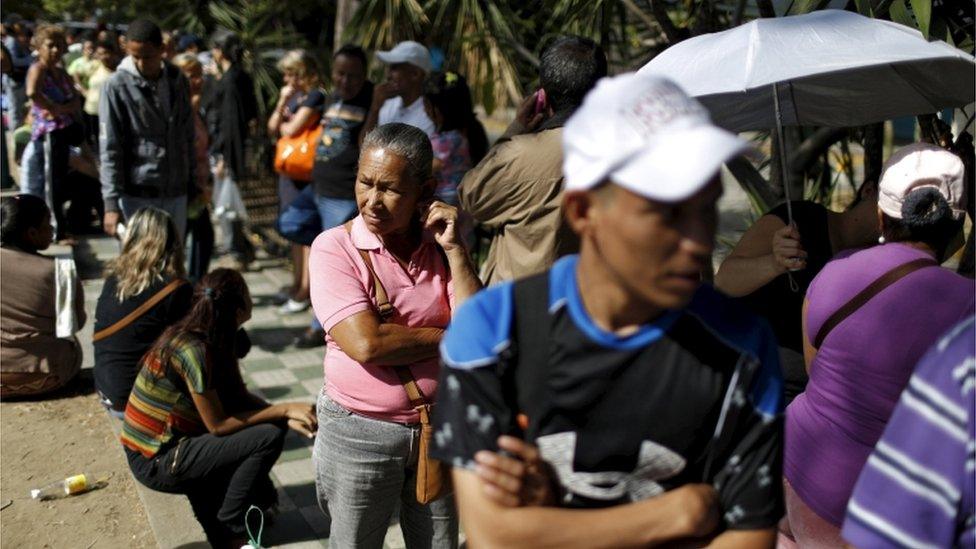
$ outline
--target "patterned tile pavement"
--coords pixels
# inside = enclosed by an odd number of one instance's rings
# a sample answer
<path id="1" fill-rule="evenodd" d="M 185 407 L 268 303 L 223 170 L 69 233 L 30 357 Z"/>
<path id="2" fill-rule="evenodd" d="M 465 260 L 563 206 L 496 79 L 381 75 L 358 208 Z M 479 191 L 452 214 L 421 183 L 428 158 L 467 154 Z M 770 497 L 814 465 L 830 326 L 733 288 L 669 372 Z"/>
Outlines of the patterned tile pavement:
<path id="1" fill-rule="evenodd" d="M 298 401 L 314 403 L 323 383 L 322 367 L 325 347 L 308 350 L 295 348 L 292 341 L 311 323 L 312 311 L 286 316 L 279 315 L 272 301 L 274 294 L 291 283 L 291 273 L 280 264 L 269 262 L 264 266 L 259 261 L 258 269 L 244 274 L 256 305 L 251 319 L 245 326 L 252 340 L 252 350 L 242 362 L 245 380 L 253 390 L 271 402 Z M 279 493 L 279 514 L 265 535 L 264 544 L 295 549 L 328 547 L 329 520 L 318 506 L 314 484 L 314 468 L 311 457 L 312 441 L 291 432 L 287 436 L 282 456 L 271 472 Z M 389 528 L 385 543 L 385 549 L 400 549 L 406 547 L 399 526 L 394 522 Z"/>
<path id="2" fill-rule="evenodd" d="M 325 347 L 308 350 L 295 348 L 292 340 L 308 326 L 312 316 L 311 310 L 299 314 L 284 316 L 278 314 L 272 299 L 279 289 L 290 284 L 291 274 L 280 261 L 260 260 L 245 275 L 255 306 L 251 318 L 245 326 L 252 341 L 252 349 L 242 362 L 244 377 L 251 389 L 271 402 L 298 401 L 314 403 L 322 385 L 322 366 Z M 314 483 L 314 469 L 311 457 L 312 441 L 289 431 L 282 456 L 271 472 L 279 494 L 279 513 L 263 533 L 262 546 L 293 549 L 328 548 L 329 521 L 317 504 Z M 89 261 L 79 260 L 79 264 L 89 265 L 89 273 L 82 272 L 88 311 L 92 311 L 101 289 L 100 264 L 117 254 L 117 243 L 107 238 L 88 239 L 80 253 L 87 254 Z M 398 525 L 394 522 L 390 527 L 385 542 L 385 549 L 400 549 L 406 546 Z M 86 335 L 79 338 L 89 346 L 85 351 L 86 367 L 91 367 L 90 333 Z M 91 330 L 90 321 L 85 330 Z M 76 260 L 80 252 L 75 249 Z"/>

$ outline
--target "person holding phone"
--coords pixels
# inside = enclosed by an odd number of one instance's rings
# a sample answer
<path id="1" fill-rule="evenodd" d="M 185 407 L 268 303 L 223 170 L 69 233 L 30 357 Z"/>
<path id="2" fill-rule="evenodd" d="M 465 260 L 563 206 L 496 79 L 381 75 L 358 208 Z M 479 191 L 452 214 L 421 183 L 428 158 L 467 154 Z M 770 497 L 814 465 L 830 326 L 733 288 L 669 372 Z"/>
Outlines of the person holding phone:
<path id="1" fill-rule="evenodd" d="M 458 198 L 461 209 L 471 215 L 476 222 L 492 233 L 491 247 L 480 274 L 488 285 L 537 273 L 549 268 L 557 258 L 578 251 L 578 239 L 565 223 L 561 215 L 562 157 L 562 129 L 565 122 L 580 105 L 585 95 L 607 71 L 606 57 L 600 46 L 588 39 L 576 36 L 560 36 L 542 53 L 540 68 L 540 89 L 526 98 L 518 108 L 516 119 L 479 164 L 467 173 L 458 187 Z"/>

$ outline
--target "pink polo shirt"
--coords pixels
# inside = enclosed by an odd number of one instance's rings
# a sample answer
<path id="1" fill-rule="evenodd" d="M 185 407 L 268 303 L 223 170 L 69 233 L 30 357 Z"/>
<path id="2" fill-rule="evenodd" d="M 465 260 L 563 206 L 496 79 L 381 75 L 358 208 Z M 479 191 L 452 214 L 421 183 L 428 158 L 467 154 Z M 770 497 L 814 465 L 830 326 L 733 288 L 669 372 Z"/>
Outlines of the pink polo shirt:
<path id="1" fill-rule="evenodd" d="M 359 363 L 347 355 L 331 336 L 331 329 L 338 323 L 355 314 L 369 310 L 376 311 L 372 279 L 357 249 L 367 250 L 376 273 L 383 285 L 396 312 L 388 321 L 412 328 L 431 327 L 446 328 L 450 320 L 454 302 L 453 286 L 449 270 L 431 235 L 425 233 L 423 242 L 410 259 L 406 271 L 357 215 L 349 234 L 341 225 L 319 235 L 312 244 L 309 265 L 311 280 L 311 300 L 316 315 L 327 333 L 327 347 L 324 364 L 324 391 L 336 402 L 355 413 L 389 421 L 414 423 L 419 421 L 418 415 L 410 405 L 404 389 L 392 367 Z M 408 365 L 423 394 L 433 401 L 436 395 L 439 359 L 434 358 Z"/>

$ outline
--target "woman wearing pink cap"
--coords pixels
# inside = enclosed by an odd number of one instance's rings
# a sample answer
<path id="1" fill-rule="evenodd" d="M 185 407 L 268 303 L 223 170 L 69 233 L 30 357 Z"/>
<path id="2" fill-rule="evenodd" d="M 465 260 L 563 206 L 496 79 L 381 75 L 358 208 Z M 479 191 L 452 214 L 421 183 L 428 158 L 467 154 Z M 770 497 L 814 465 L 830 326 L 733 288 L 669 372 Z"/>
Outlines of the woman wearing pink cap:
<path id="1" fill-rule="evenodd" d="M 939 266 L 963 223 L 965 196 L 965 171 L 962 161 L 955 155 L 931 144 L 915 144 L 899 150 L 888 160 L 879 185 L 878 214 L 881 245 L 855 252 L 845 252 L 826 265 L 809 286 L 803 312 L 804 355 L 810 376 L 806 389 L 787 409 L 784 467 L 787 516 L 781 527 L 780 546 L 842 546 L 839 528 L 857 477 L 878 440 L 905 386 L 921 407 L 940 405 L 928 398 L 923 388 L 908 384 L 912 369 L 924 353 L 947 329 L 974 312 L 974 289 L 972 281 Z M 896 455 L 889 463 L 892 474 L 916 483 L 917 476 L 903 469 Z"/>

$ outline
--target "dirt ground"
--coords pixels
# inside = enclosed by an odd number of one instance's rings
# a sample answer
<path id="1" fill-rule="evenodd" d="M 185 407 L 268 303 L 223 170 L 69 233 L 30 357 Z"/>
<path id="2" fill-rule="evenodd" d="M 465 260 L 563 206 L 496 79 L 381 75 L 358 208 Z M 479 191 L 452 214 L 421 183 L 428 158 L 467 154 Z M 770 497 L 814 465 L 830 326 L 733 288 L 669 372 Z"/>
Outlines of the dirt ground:
<path id="1" fill-rule="evenodd" d="M 0 507 L 0 546 L 12 548 L 94 549 L 99 548 L 155 548 L 156 543 L 126 464 L 121 448 L 108 423 L 109 419 L 93 393 L 89 370 L 82 370 L 82 378 L 58 394 L 41 401 L 0 402 Z M 30 489 L 82 472 L 108 477 L 106 487 L 88 493 L 50 501 L 33 501 L 28 494 Z"/>

